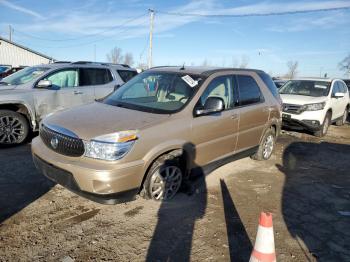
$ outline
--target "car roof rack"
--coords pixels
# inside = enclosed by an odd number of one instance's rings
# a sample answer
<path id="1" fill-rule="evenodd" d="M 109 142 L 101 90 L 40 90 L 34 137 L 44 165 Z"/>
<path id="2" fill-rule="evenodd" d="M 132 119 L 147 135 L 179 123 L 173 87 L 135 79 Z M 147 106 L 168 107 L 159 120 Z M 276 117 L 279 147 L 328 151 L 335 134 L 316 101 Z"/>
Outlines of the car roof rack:
<path id="1" fill-rule="evenodd" d="M 84 61 L 77 61 L 75 62 L 71 62 L 71 64 L 90 64 L 105 65 L 118 65 L 126 68 L 130 68 L 130 66 L 126 64 L 120 64 L 112 63 L 104 62 L 100 62 Z"/>
<path id="2" fill-rule="evenodd" d="M 52 63 L 56 64 L 67 63 L 71 63 L 71 61 L 55 61 Z"/>

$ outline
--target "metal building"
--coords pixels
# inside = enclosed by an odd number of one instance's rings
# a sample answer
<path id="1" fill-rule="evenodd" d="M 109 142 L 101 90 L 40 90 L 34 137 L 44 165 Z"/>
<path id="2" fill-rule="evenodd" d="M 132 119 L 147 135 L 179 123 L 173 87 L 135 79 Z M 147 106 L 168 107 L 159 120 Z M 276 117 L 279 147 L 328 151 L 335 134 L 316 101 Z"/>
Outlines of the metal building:
<path id="1" fill-rule="evenodd" d="M 30 66 L 42 64 L 47 64 L 55 60 L 50 57 L 40 53 L 28 48 L 4 38 L 0 37 L 0 65 L 23 66 Z"/>

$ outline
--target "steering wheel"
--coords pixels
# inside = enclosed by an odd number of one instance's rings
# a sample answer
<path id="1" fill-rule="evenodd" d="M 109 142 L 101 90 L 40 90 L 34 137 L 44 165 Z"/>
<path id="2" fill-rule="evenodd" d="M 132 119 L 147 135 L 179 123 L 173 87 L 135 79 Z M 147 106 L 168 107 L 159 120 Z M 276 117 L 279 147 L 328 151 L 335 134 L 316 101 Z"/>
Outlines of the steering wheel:
<path id="1" fill-rule="evenodd" d="M 185 97 L 180 98 L 179 101 L 180 102 L 183 100 L 187 100 L 189 98 L 187 97 L 183 96 Z"/>

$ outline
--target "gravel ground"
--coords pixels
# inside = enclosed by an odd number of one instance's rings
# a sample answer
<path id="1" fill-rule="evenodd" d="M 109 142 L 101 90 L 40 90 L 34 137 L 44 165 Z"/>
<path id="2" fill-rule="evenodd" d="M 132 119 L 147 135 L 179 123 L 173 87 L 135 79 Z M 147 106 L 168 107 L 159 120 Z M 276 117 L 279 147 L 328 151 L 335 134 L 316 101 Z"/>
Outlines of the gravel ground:
<path id="1" fill-rule="evenodd" d="M 303 133 L 285 132 L 279 139 L 275 153 L 269 161 L 259 162 L 247 158 L 230 163 L 217 169 L 204 178 L 198 179 L 190 192 L 179 193 L 171 202 L 162 203 L 144 200 L 140 198 L 132 202 L 112 206 L 100 205 L 77 196 L 58 185 L 53 184 L 37 172 L 32 164 L 29 144 L 14 148 L 0 149 L 0 261 L 146 261 L 240 261 L 248 261 L 255 239 L 260 211 L 268 211 L 273 213 L 273 217 L 277 258 L 281 261 L 350 261 L 350 124 L 342 127 L 331 126 L 328 136 L 322 140 Z"/>

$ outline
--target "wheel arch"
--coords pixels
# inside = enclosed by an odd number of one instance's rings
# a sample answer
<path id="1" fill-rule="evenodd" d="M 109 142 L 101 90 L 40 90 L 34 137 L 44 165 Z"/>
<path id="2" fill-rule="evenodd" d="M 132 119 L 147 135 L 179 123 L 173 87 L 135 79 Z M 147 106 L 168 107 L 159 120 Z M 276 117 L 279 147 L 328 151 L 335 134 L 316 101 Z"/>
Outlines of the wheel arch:
<path id="1" fill-rule="evenodd" d="M 34 130 L 36 127 L 35 115 L 30 106 L 24 102 L 22 101 L 10 101 L 12 102 L 0 103 L 0 110 L 8 110 L 16 112 L 21 114 L 25 116 L 29 123 L 31 128 Z"/>
<path id="2" fill-rule="evenodd" d="M 183 167 L 185 172 L 187 172 L 190 168 L 190 164 L 189 166 L 191 155 L 190 151 L 189 153 L 190 148 L 186 146 L 188 145 L 186 144 L 182 145 L 184 146 L 178 145 L 174 146 L 169 148 L 170 147 L 166 147 L 162 150 L 158 151 L 158 153 L 157 154 L 153 154 L 152 157 L 148 158 L 145 165 L 145 171 L 143 175 L 142 181 L 139 187 L 139 193 L 142 189 L 148 173 L 154 162 L 161 157 L 167 154 L 171 154 L 175 157 L 179 157 L 180 158 L 180 162 Z"/>

